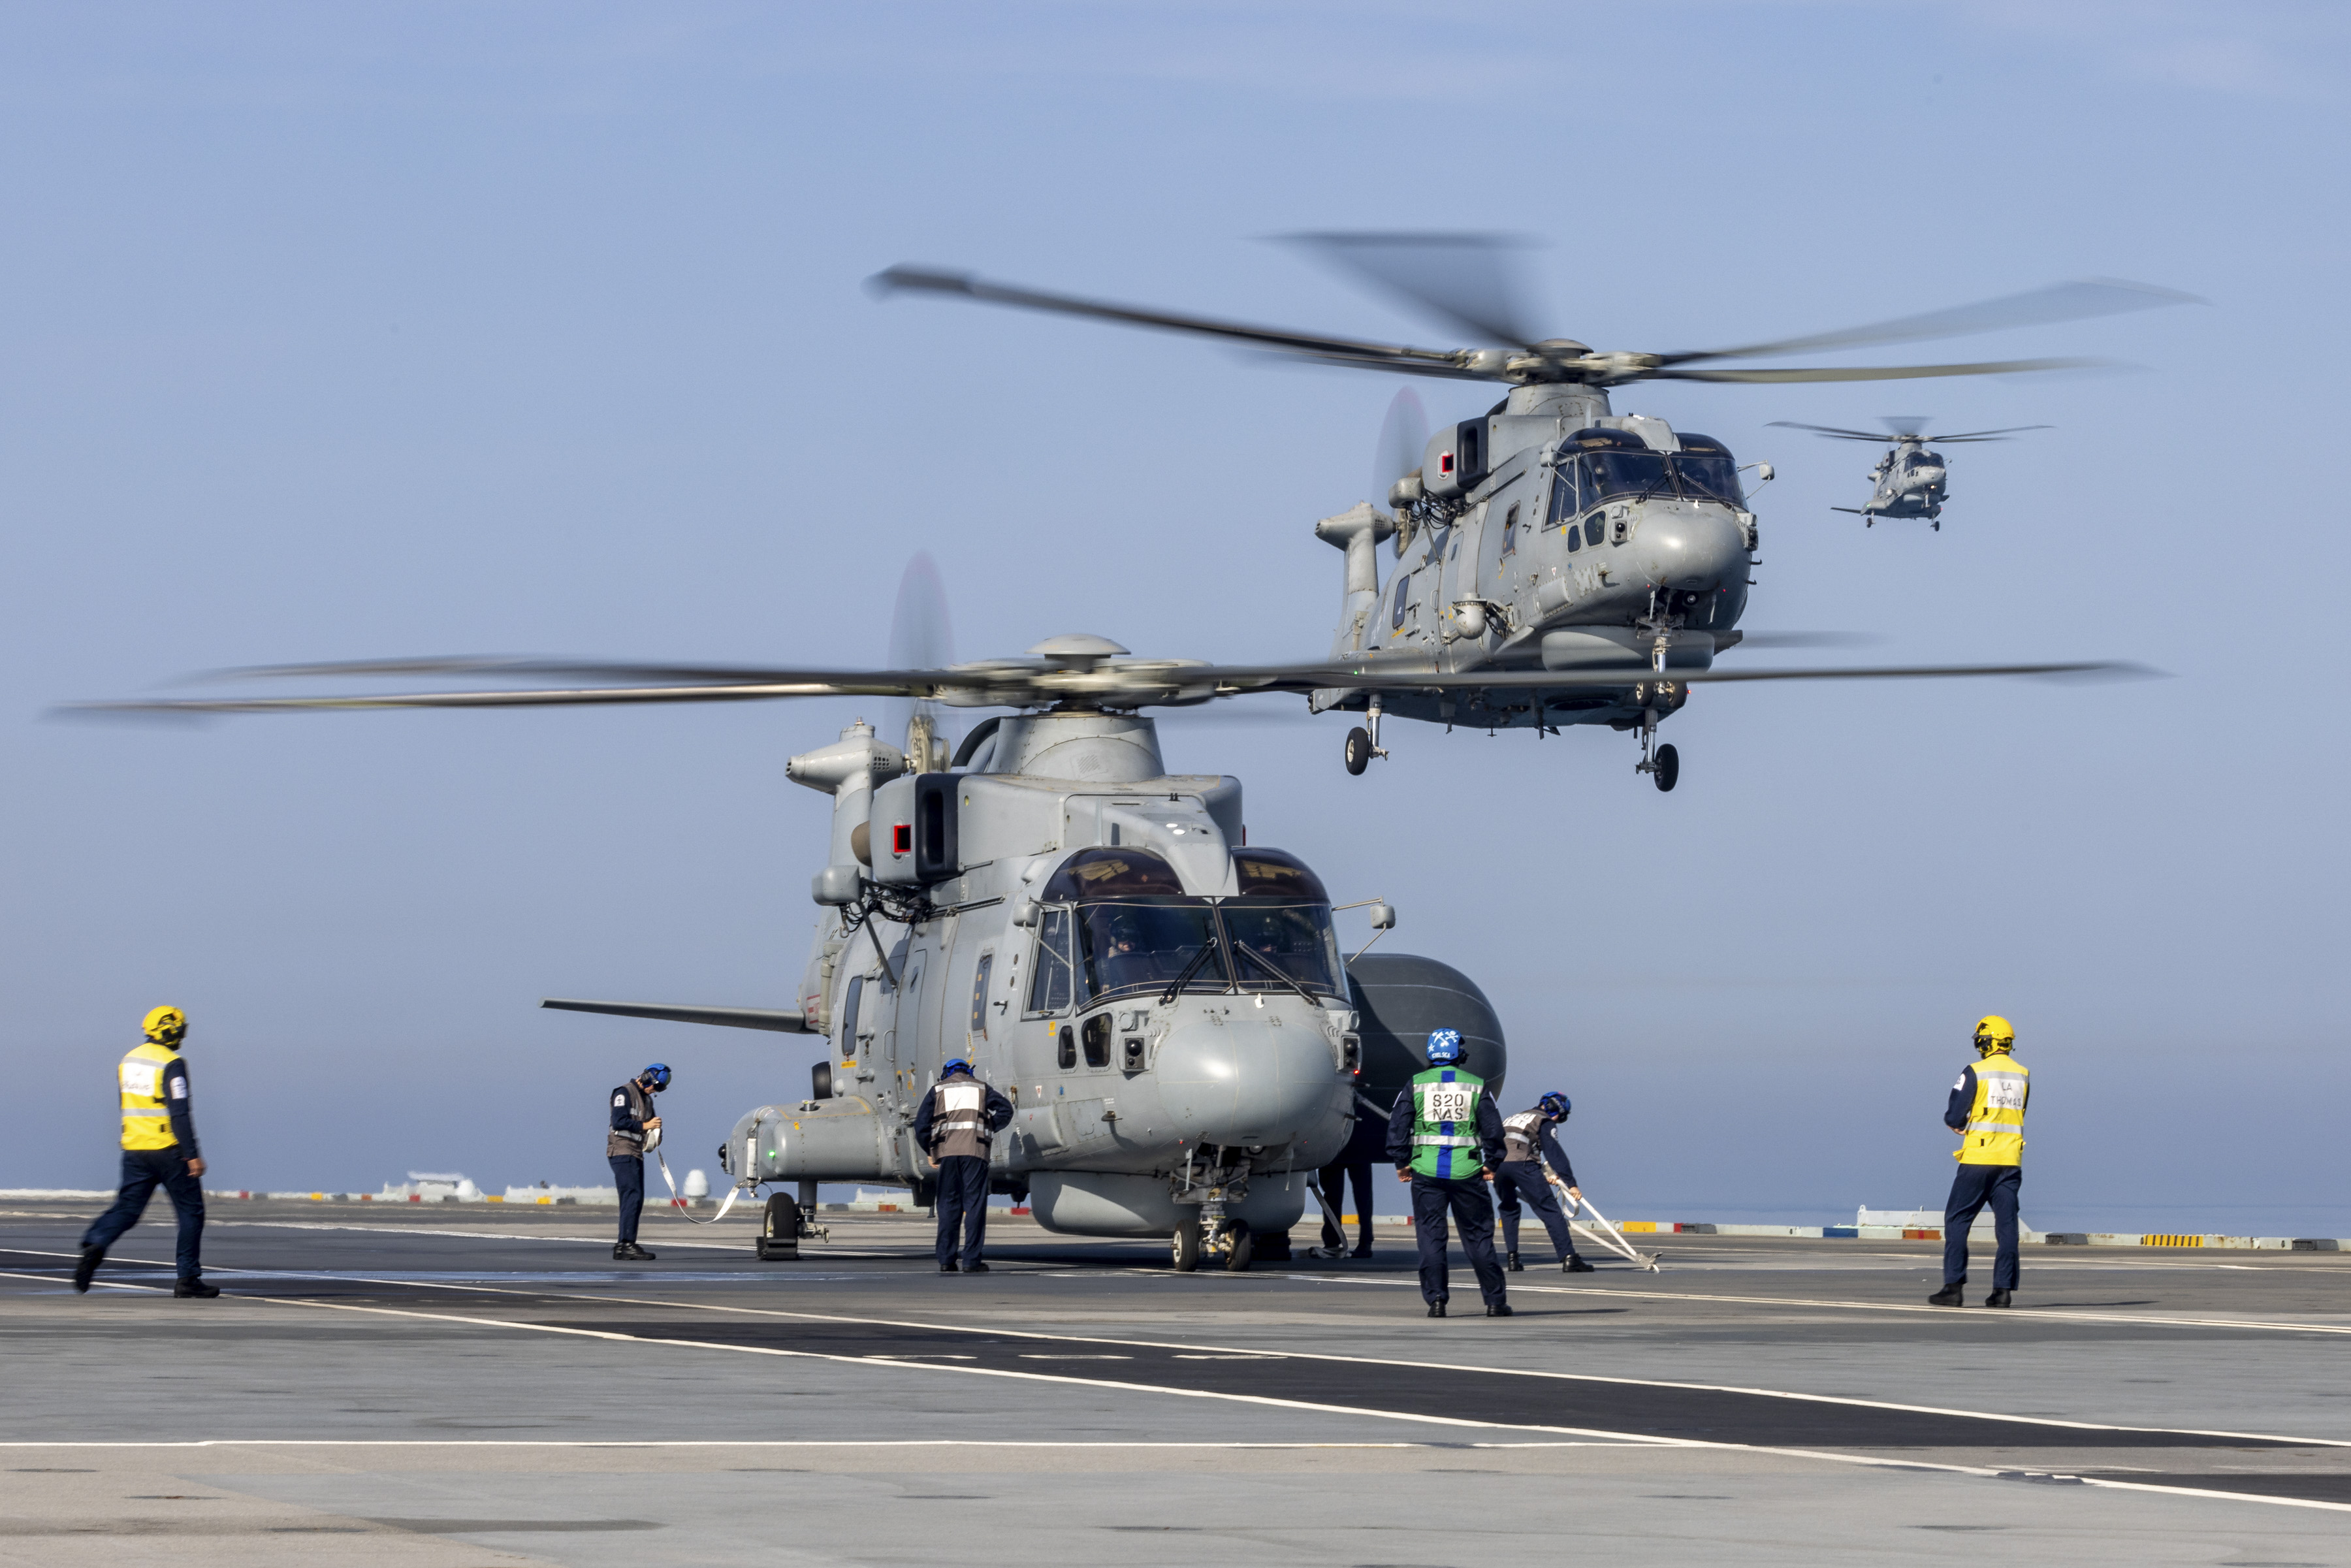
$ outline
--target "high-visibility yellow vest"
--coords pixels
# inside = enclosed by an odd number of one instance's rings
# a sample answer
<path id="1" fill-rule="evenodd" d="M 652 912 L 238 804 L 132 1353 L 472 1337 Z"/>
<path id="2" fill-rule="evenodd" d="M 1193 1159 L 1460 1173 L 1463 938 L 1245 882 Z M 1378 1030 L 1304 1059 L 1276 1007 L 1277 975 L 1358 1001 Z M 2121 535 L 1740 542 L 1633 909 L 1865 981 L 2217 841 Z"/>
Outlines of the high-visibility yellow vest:
<path id="1" fill-rule="evenodd" d="M 1961 1146 L 1954 1155 L 1962 1164 L 1994 1166 L 2021 1166 L 2024 1140 L 2022 1134 L 2028 1087 L 2028 1070 L 2007 1053 L 1994 1051 L 1975 1064 L 1976 1088 Z"/>
<path id="2" fill-rule="evenodd" d="M 174 1146 L 177 1141 L 172 1128 L 164 1079 L 169 1067 L 182 1060 L 175 1051 L 152 1041 L 144 1041 L 123 1058 L 118 1067 L 121 1121 L 121 1146 L 126 1150 L 156 1150 Z"/>

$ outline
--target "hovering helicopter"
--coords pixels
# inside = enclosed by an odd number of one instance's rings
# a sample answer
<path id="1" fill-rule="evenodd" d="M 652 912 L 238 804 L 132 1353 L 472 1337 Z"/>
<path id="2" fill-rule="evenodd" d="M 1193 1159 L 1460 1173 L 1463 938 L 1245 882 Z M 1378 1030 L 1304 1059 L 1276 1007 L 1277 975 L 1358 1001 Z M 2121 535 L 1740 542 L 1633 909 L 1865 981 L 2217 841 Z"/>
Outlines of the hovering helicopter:
<path id="1" fill-rule="evenodd" d="M 1956 444 L 2006 439 L 2022 433 L 2052 427 L 2040 424 L 1930 437 L 1924 433 L 1925 418 L 1918 416 L 1881 416 L 1881 422 L 1895 437 L 1894 444 L 1867 475 L 1876 488 L 1870 501 L 1862 508 L 1834 507 L 1831 509 L 1864 516 L 1867 528 L 1879 518 L 1926 518 L 1938 532 L 1942 507 L 1948 499 L 1946 460 L 1927 443 Z M 1886 437 L 1869 433 L 1787 421 L 1774 421 L 1772 426 L 1805 430 L 1830 438 L 1885 443 Z"/>
<path id="2" fill-rule="evenodd" d="M 1556 734 L 1563 724 L 1600 724 L 1639 734 L 1638 770 L 1669 791 L 1679 778 L 1678 752 L 1656 736 L 1719 653 L 1738 643 L 1761 535 L 1735 457 L 1723 443 L 1612 407 L 1610 389 L 1654 380 L 1774 384 L 2010 373 L 2080 367 L 2093 361 L 2041 359 L 1887 367 L 1726 367 L 1724 361 L 1933 339 L 2184 303 L 2191 297 L 2130 282 L 2081 281 L 1876 324 L 1722 349 L 1663 353 L 1594 350 L 1577 340 L 1538 336 L 1514 295 L 1505 243 L 1480 235 L 1318 234 L 1291 240 L 1487 347 L 1434 350 L 1333 337 L 1082 298 L 902 264 L 869 280 L 875 293 L 919 292 L 1213 338 L 1319 362 L 1418 376 L 1510 383 L 1510 391 L 1481 416 L 1445 425 L 1425 442 L 1418 466 L 1395 477 L 1381 508 L 1368 500 L 1314 524 L 1316 536 L 1344 552 L 1342 612 L 1329 656 L 1355 678 L 1311 690 L 1310 708 L 1364 713 L 1343 743 L 1346 769 L 1359 776 L 1383 749 L 1380 721 L 1390 714 L 1446 725 Z M 1375 547 L 1392 539 L 1396 563 L 1382 583 Z"/>
<path id="3" fill-rule="evenodd" d="M 791 1009 L 552 998 L 547 1008 L 821 1036 L 831 1046 L 804 1100 L 749 1111 L 721 1146 L 720 1163 L 740 1186 L 797 1183 L 768 1199 L 761 1256 L 794 1256 L 820 1181 L 871 1181 L 925 1191 L 931 1179 L 911 1127 L 922 1097 L 947 1056 L 967 1056 L 1015 1100 L 1016 1117 L 991 1154 L 995 1190 L 1026 1197 L 1040 1224 L 1065 1234 L 1168 1238 L 1176 1268 L 1247 1268 L 1261 1236 L 1276 1256 L 1306 1202 L 1306 1178 L 1419 1070 L 1429 1029 L 1460 1029 L 1472 1071 L 1499 1085 L 1508 1064 L 1499 1020 L 1470 977 L 1433 960 L 1398 954 L 1341 956 L 1333 913 L 1368 904 L 1376 940 L 1395 915 L 1375 899 L 1334 906 L 1322 878 L 1296 856 L 1251 843 L 1238 777 L 1169 774 L 1147 707 L 1183 710 L 1238 694 L 1377 688 L 1391 678 L 1336 664 L 1247 667 L 1134 658 L 1106 638 L 1071 633 L 1036 644 L 1026 656 L 917 670 L 807 670 L 490 658 L 389 660 L 237 671 L 243 676 L 536 678 L 602 684 L 369 694 L 195 697 L 78 705 L 82 712 L 162 716 L 293 711 L 662 704 L 854 695 L 911 701 L 903 750 L 861 721 L 788 764 L 789 778 L 833 800 L 826 861 L 810 885 L 821 912 Z M 2048 674 L 2112 665 L 2033 665 L 1688 673 L 1688 680 Z M 1537 682 L 1545 693 L 1621 685 L 1615 671 L 1421 675 L 1429 684 Z M 949 750 L 935 706 L 994 709 Z"/>

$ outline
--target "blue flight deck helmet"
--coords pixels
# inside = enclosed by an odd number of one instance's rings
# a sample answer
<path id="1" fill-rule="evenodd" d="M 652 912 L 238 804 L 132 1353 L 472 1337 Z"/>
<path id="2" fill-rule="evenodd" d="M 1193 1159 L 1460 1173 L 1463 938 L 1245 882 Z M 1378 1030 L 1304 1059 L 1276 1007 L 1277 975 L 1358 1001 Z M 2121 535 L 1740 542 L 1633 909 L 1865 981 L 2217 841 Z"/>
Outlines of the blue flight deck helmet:
<path id="1" fill-rule="evenodd" d="M 1447 1028 L 1432 1031 L 1428 1038 L 1426 1051 L 1426 1060 L 1431 1066 L 1449 1066 L 1458 1063 L 1462 1056 L 1462 1037 L 1458 1030 Z"/>
<path id="2" fill-rule="evenodd" d="M 648 1065 L 639 1076 L 639 1080 L 648 1085 L 650 1092 L 657 1093 L 665 1091 L 671 1082 L 672 1071 L 667 1064 L 657 1062 Z"/>
<path id="3" fill-rule="evenodd" d="M 1562 1093 L 1556 1092 L 1543 1093 L 1538 1103 L 1538 1107 L 1549 1120 L 1558 1121 L 1565 1119 L 1572 1112 L 1572 1102 Z"/>
<path id="4" fill-rule="evenodd" d="M 965 1059 L 957 1058 L 949 1060 L 943 1064 L 940 1074 L 941 1081 L 958 1073 L 969 1075 L 973 1072 L 970 1063 Z"/>

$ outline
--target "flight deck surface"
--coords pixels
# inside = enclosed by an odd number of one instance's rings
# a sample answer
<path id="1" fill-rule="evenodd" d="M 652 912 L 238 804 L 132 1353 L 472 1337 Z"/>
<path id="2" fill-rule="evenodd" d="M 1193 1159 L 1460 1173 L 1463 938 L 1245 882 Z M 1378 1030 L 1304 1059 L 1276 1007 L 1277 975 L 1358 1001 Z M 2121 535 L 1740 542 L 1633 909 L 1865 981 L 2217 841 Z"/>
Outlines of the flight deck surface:
<path id="1" fill-rule="evenodd" d="M 793 1262 L 756 1261 L 747 1218 L 695 1228 L 649 1207 L 643 1238 L 658 1262 L 614 1264 L 609 1208 L 230 1202 L 214 1205 L 205 1253 L 219 1301 L 172 1300 L 167 1209 L 126 1236 L 88 1297 L 64 1282 L 90 1203 L 0 1202 L 0 1328 L 8 1366 L 0 1438 L 0 1563 L 118 1563 L 168 1549 L 176 1563 L 1196 1563 L 1488 1564 L 1522 1552 L 1571 1552 L 1615 1563 L 1919 1562 L 1974 1550 L 2020 1563 L 2351 1564 L 2351 1260 L 2325 1253 L 2219 1254 L 2030 1248 L 2016 1311 L 1930 1309 L 1938 1244 L 1687 1236 L 1659 1238 L 1665 1270 L 1563 1276 L 1548 1264 L 1510 1277 L 1515 1318 L 1487 1321 L 1457 1248 L 1452 1318 L 1425 1319 L 1404 1231 L 1384 1229 L 1377 1259 L 1173 1274 L 1160 1245 L 1058 1239 L 1024 1222 L 997 1223 L 986 1277 L 937 1275 L 923 1216 L 826 1215 L 832 1234 Z"/>

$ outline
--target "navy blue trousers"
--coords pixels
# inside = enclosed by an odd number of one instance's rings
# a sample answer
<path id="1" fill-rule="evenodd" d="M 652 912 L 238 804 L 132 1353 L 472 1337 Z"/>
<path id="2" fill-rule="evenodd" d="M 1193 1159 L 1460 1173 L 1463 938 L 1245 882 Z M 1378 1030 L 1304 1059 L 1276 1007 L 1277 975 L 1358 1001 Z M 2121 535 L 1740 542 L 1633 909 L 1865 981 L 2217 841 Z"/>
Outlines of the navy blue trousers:
<path id="1" fill-rule="evenodd" d="M 1448 1210 L 1487 1304 L 1499 1304 L 1506 1300 L 1505 1275 L 1492 1246 L 1493 1206 L 1483 1179 L 1431 1177 L 1415 1174 L 1410 1181 L 1419 1264 L 1419 1278 L 1425 1301 L 1433 1304 L 1449 1300 L 1447 1223 Z"/>
<path id="2" fill-rule="evenodd" d="M 206 1212 L 200 1180 L 187 1173 L 186 1163 L 176 1145 L 162 1150 L 123 1150 L 120 1192 L 113 1206 L 86 1230 L 81 1245 L 108 1248 L 140 1220 L 157 1186 L 164 1187 L 176 1211 L 178 1228 L 176 1268 L 180 1279 L 199 1277 L 201 1239 Z"/>
<path id="3" fill-rule="evenodd" d="M 1989 1203 L 1994 1216 L 1996 1246 L 1992 1289 L 2016 1290 L 2020 1273 L 2018 1218 L 2022 1168 L 2018 1166 L 1959 1165 L 1948 1201 L 1945 1220 L 1944 1282 L 1949 1285 L 1966 1281 L 1970 1229 L 1980 1210 Z"/>
<path id="4" fill-rule="evenodd" d="M 607 1160 L 613 1172 L 619 1195 L 619 1225 L 616 1243 L 633 1243 L 637 1239 L 644 1193 L 644 1163 L 642 1155 L 611 1155 Z"/>
<path id="5" fill-rule="evenodd" d="M 988 1160 L 977 1155 L 949 1155 L 939 1160 L 935 1204 L 937 1224 L 935 1249 L 937 1263 L 943 1268 L 958 1260 L 958 1228 L 960 1231 L 960 1261 L 965 1267 L 981 1261 L 988 1191 Z"/>
<path id="6" fill-rule="evenodd" d="M 1333 1211 L 1342 1216 L 1346 1212 L 1345 1189 L 1351 1174 L 1355 1196 L 1359 1239 L 1355 1250 L 1360 1256 L 1370 1256 L 1373 1239 L 1373 1167 L 1368 1164 L 1356 1165 L 1334 1164 L 1322 1168 L 1318 1178 L 1322 1193 Z M 1322 1222 L 1321 1245 L 1326 1249 L 1336 1249 L 1345 1244 L 1343 1230 L 1326 1214 Z"/>
<path id="7" fill-rule="evenodd" d="M 1576 1255 L 1573 1235 L 1568 1219 L 1539 1162 L 1503 1162 L 1496 1166 L 1494 1187 L 1506 1252 L 1518 1252 L 1521 1207 L 1531 1209 L 1543 1225 L 1554 1247 L 1558 1260 L 1563 1263 Z"/>

